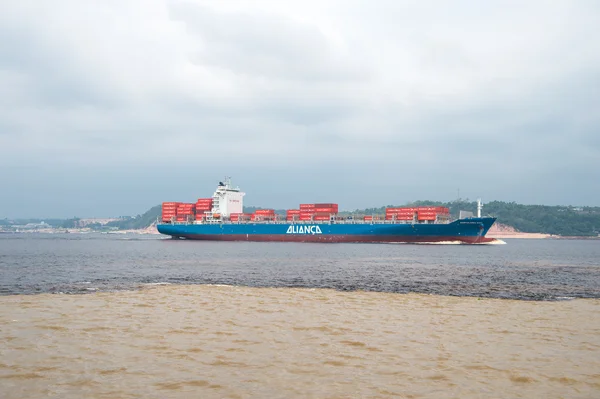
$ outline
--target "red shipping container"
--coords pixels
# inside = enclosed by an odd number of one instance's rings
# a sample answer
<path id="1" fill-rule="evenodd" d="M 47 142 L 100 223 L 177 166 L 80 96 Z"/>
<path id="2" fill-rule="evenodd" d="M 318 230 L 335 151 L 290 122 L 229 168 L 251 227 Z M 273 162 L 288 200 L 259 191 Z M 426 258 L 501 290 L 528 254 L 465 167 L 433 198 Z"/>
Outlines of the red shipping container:
<path id="1" fill-rule="evenodd" d="M 287 209 L 287 214 L 290 215 L 298 215 L 300 214 L 300 210 L 298 209 L 289 209 L 288 211 Z"/>
<path id="2" fill-rule="evenodd" d="M 318 213 L 337 213 L 338 210 L 336 208 L 328 207 L 317 207 L 313 210 Z"/>
<path id="3" fill-rule="evenodd" d="M 440 206 L 430 207 L 424 206 L 422 207 L 418 207 L 418 210 L 421 211 L 440 212 L 444 212 L 448 213 L 449 212 L 449 208 L 445 207 L 438 207 Z"/>
<path id="4" fill-rule="evenodd" d="M 338 205 L 339 204 L 333 203 L 314 203 L 315 207 L 337 207 Z"/>
<path id="5" fill-rule="evenodd" d="M 312 220 L 310 215 L 308 216 L 304 216 L 300 215 L 299 220 L 302 221 L 308 221 Z"/>
<path id="6" fill-rule="evenodd" d="M 401 207 L 399 208 L 386 208 L 386 213 L 390 213 L 407 212 L 412 212 L 417 211 L 417 209 L 412 207 Z"/>
<path id="7" fill-rule="evenodd" d="M 371 221 L 373 220 L 373 216 L 364 216 L 364 220 L 367 221 Z"/>
<path id="8" fill-rule="evenodd" d="M 386 208 L 386 212 L 413 212 L 418 210 L 414 208 Z"/>
<path id="9" fill-rule="evenodd" d="M 257 215 L 274 215 L 275 211 L 272 209 L 258 209 L 260 210 L 256 210 L 255 213 Z"/>
<path id="10" fill-rule="evenodd" d="M 300 210 L 311 210 L 315 208 L 315 204 L 300 204 L 299 207 Z"/>

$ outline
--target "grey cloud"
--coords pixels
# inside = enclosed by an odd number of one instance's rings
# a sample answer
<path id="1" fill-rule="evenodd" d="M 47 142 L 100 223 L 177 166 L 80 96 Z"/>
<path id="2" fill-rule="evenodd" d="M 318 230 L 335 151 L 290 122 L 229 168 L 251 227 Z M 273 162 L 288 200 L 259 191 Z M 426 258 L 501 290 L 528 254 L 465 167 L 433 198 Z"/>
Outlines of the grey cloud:
<path id="1" fill-rule="evenodd" d="M 202 48 L 191 58 L 198 64 L 206 64 L 229 70 L 237 74 L 265 78 L 271 81 L 278 79 L 296 79 L 311 85 L 321 81 L 327 83 L 366 79 L 370 74 L 365 67 L 345 54 L 337 52 L 336 48 L 329 43 L 329 39 L 314 26 L 304 25 L 285 17 L 259 12 L 251 13 L 218 13 L 207 7 L 187 2 L 172 4 L 170 8 L 172 18 L 177 21 L 183 21 L 190 32 L 197 34 L 198 46 Z"/>
<path id="2" fill-rule="evenodd" d="M 138 213 L 164 200 L 189 200 L 212 193 L 215 182 L 227 174 L 248 193 L 247 204 L 281 207 L 293 206 L 302 201 L 338 201 L 344 210 L 421 199 L 453 200 L 459 187 L 463 196 L 537 203 L 597 204 L 600 163 L 600 116 L 598 34 L 593 22 L 594 9 L 585 9 L 585 3 L 552 5 L 540 11 L 533 29 L 526 26 L 531 21 L 499 3 L 479 5 L 477 10 L 458 2 L 451 10 L 408 2 L 391 2 L 385 10 L 349 2 L 323 4 L 323 12 L 344 43 L 341 47 L 306 12 L 303 23 L 275 10 L 271 14 L 257 3 L 252 12 L 227 12 L 185 3 L 159 3 L 146 3 L 156 20 L 130 18 L 131 29 L 114 30 L 113 19 L 130 12 L 127 2 L 103 3 L 110 12 L 100 13 L 72 30 L 54 31 L 48 20 L 23 13 L 12 22 L 9 8 L 0 19 L 0 83 L 11 94 L 0 99 L 0 143 L 2 149 L 0 185 L 13 188 L 0 194 L 0 206 L 7 216 L 109 216 Z M 58 1 L 56 15 L 76 4 Z M 85 36 L 80 42 L 63 36 L 64 31 Z M 563 18 L 557 12 L 561 6 L 569 11 Z M 149 41 L 138 47 L 137 36 Z M 553 24 L 564 19 L 564 29 Z"/>
<path id="3" fill-rule="evenodd" d="M 3 25 L 0 30 L 0 68 L 11 71 L 15 71 L 21 79 L 18 89 L 28 95 L 28 101 L 44 107 L 59 108 L 66 108 L 85 105 L 108 107 L 116 107 L 119 103 L 116 98 L 115 93 L 102 87 L 92 73 L 87 72 L 74 62 L 73 54 L 67 49 L 63 48 L 35 32 L 24 30 L 21 26 Z"/>

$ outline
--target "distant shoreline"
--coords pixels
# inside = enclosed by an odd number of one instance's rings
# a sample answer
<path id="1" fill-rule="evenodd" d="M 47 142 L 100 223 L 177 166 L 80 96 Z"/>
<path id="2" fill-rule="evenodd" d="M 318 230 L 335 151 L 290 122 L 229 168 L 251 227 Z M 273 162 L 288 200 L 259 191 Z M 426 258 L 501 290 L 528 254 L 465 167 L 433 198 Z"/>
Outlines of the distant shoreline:
<path id="1" fill-rule="evenodd" d="M 45 229 L 21 231 L 0 231 L 0 234 L 30 234 L 34 233 L 51 234 L 109 234 L 111 235 L 116 234 L 120 235 L 125 234 L 135 234 L 160 235 L 155 226 L 142 229 L 114 230 L 115 231 L 96 231 L 89 229 Z M 542 233 L 505 232 L 499 232 L 488 233 L 486 236 L 490 238 L 501 239 L 545 239 L 568 240 L 600 240 L 600 237 L 594 236 L 564 236 Z"/>

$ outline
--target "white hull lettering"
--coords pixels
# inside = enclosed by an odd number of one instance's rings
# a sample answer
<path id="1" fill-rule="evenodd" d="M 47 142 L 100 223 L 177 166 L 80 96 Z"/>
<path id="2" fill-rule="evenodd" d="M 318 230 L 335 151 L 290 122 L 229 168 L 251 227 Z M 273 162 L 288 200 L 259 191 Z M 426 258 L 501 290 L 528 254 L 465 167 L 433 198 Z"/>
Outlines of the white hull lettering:
<path id="1" fill-rule="evenodd" d="M 286 234 L 322 234 L 322 232 L 319 226 L 312 225 L 303 226 L 305 225 L 292 225 L 288 227 Z"/>

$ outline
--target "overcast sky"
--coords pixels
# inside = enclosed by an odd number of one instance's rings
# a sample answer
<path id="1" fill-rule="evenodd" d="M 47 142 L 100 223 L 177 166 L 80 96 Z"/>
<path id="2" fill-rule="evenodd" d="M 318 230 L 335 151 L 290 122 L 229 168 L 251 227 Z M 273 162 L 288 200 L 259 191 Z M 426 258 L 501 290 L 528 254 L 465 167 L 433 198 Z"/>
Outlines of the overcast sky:
<path id="1" fill-rule="evenodd" d="M 246 193 L 245 204 L 279 208 L 296 207 L 299 202 L 336 202 L 345 210 L 425 199 L 451 201 L 460 193 L 461 198 L 512 201 L 531 204 L 600 205 L 600 2 L 593 0 L 406 1 L 402 0 L 204 1 L 132 0 L 21 0 L 0 2 L 0 217 L 103 217 L 138 214 L 163 201 L 191 201 L 211 195 L 219 181 L 229 174 Z"/>

